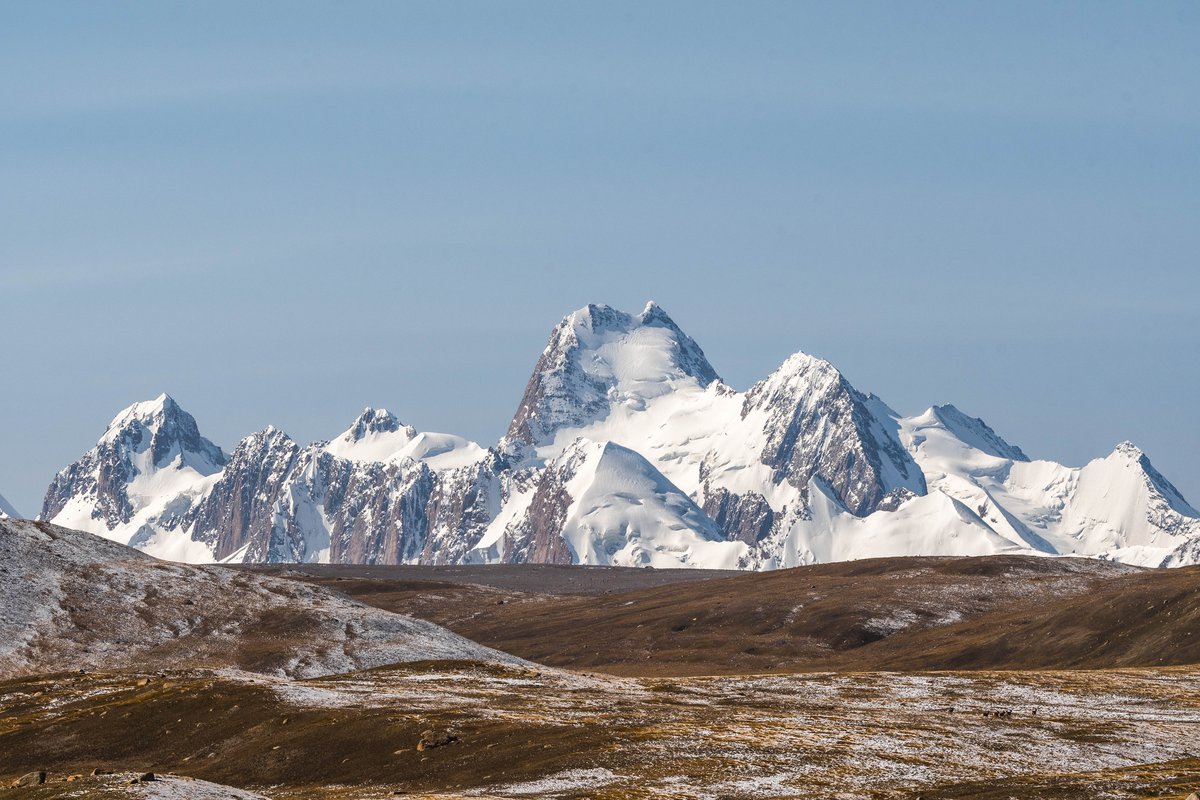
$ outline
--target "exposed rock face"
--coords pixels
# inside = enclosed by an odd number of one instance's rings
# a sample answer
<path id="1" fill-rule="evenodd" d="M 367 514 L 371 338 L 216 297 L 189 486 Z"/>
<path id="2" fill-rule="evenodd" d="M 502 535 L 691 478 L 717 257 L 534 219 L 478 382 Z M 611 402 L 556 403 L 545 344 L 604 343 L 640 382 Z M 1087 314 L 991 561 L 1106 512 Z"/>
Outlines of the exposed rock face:
<path id="1" fill-rule="evenodd" d="M 275 523 L 279 500 L 290 479 L 300 453 L 300 447 L 282 431 L 270 427 L 246 437 L 234 450 L 220 478 L 211 489 L 190 511 L 182 521 L 182 527 L 191 531 L 191 539 L 209 544 L 218 560 L 223 559 L 252 542 L 262 543 L 269 540 Z"/>
<path id="2" fill-rule="evenodd" d="M 1200 564 L 1200 535 L 1181 544 L 1166 557 L 1158 566 L 1169 567 L 1186 566 Z"/>
<path id="3" fill-rule="evenodd" d="M 213 544 L 215 557 L 222 560 L 245 547 L 244 561 L 330 561 L 342 563 L 454 563 L 478 539 L 498 508 L 500 461 L 494 453 L 473 465 L 436 473 L 424 463 L 406 459 L 393 463 L 351 461 L 326 452 L 319 443 L 302 449 L 281 432 L 270 428 L 241 442 L 221 478 L 182 524 L 195 539 Z M 400 428 L 388 424 L 383 430 L 394 431 Z"/>
<path id="4" fill-rule="evenodd" d="M 815 476 L 826 483 L 850 512 L 860 517 L 876 510 L 885 501 L 926 493 L 922 472 L 873 406 L 883 406 L 855 390 L 834 367 L 827 362 L 799 352 L 788 359 L 773 375 L 751 388 L 745 397 L 742 412 L 743 419 L 753 416 L 764 420 L 765 443 L 760 460 L 772 469 L 775 482 L 785 482 L 798 489 L 806 486 Z"/>
<path id="5" fill-rule="evenodd" d="M 658 305 L 650 302 L 638 316 L 630 315 L 604 305 L 590 305 L 566 317 L 555 328 L 535 367 L 519 406 L 508 429 L 506 440 L 514 444 L 531 444 L 546 441 L 561 429 L 579 427 L 606 415 L 614 403 L 637 404 L 671 390 L 671 382 L 691 379 L 703 388 L 720 379 L 697 343 L 680 330 Z"/>
<path id="6" fill-rule="evenodd" d="M 570 564 L 576 560 L 561 534 L 567 517 L 567 513 L 574 500 L 569 492 L 568 485 L 580 465 L 578 460 L 569 458 L 542 471 L 537 480 L 535 490 L 524 515 L 505 531 L 504 560 L 509 563 L 533 563 Z"/>
<path id="7" fill-rule="evenodd" d="M 747 492 L 737 496 L 722 486 L 715 489 L 706 489 L 703 509 L 730 539 L 754 545 L 767 537 L 774 528 L 776 514 L 762 495 L 754 492 Z"/>
<path id="8" fill-rule="evenodd" d="M 408 434 L 409 438 L 416 435 L 416 430 L 410 426 L 406 426 L 393 414 L 384 409 L 377 409 L 368 407 L 341 438 L 349 442 L 359 442 L 371 434 L 392 433 L 405 429 Z"/>
<path id="9" fill-rule="evenodd" d="M 312 495 L 333 522 L 330 538 L 330 559 L 339 563 L 396 564 L 417 561 L 424 548 L 427 524 L 426 510 L 434 485 L 433 473 L 424 465 L 352 465 L 326 455 L 321 457 L 316 473 L 319 477 Z M 319 491 L 322 483 L 327 487 L 323 496 Z"/>
<path id="10" fill-rule="evenodd" d="M 321 561 L 392 564 L 416 561 L 424 547 L 426 523 L 425 510 L 434 486 L 433 473 L 421 464 L 358 463 L 334 457 L 314 445 L 302 450 L 278 431 L 270 430 L 244 440 L 246 458 L 243 469 L 229 475 L 229 485 L 218 484 L 202 505 L 191 535 L 206 540 L 217 534 L 215 556 L 222 559 L 246 547 L 242 560 L 269 562 Z"/>
<path id="11" fill-rule="evenodd" d="M 500 510 L 503 499 L 502 481 L 507 469 L 507 463 L 493 450 L 482 460 L 474 464 L 436 474 L 433 487 L 426 510 L 427 537 L 420 557 L 421 563 L 438 564 L 460 563 L 469 551 L 481 538 Z"/>

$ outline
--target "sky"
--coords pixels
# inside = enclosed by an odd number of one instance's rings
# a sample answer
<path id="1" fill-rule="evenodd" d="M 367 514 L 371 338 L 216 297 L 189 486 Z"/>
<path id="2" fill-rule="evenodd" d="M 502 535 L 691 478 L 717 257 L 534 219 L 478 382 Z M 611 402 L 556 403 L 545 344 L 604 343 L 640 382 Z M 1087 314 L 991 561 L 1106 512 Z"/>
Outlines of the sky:
<path id="1" fill-rule="evenodd" d="M 1081 2 L 800 3 L 613 2 L 43 2 L 0 2 L 0 492 L 25 514 L 36 514 L 51 476 L 90 447 L 121 407 L 168 391 L 227 452 L 245 435 L 272 423 L 303 442 L 336 436 L 365 405 L 385 406 L 419 429 L 455 432 L 489 444 L 502 434 L 552 326 L 569 311 L 594 301 L 636 312 L 652 298 L 699 342 L 727 383 L 746 389 L 799 349 L 832 360 L 856 386 L 908 414 L 951 401 L 1033 455 L 1079 465 L 1133 439 L 1195 505 L 1200 498 L 1200 4 Z"/>

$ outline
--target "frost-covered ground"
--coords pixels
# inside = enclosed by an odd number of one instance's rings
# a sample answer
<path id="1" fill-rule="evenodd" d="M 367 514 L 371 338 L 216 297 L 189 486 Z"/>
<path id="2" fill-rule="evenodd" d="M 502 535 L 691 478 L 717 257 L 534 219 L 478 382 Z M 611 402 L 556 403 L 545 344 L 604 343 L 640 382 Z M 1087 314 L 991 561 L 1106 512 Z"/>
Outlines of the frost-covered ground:
<path id="1" fill-rule="evenodd" d="M 517 664 L 520 660 L 469 641 L 437 625 L 363 605 L 333 592 L 298 582 L 211 567 L 191 566 L 159 561 L 131 549 L 84 533 L 26 521 L 0 520 L 0 550 L 7 556 L 0 564 L 0 676 L 83 668 L 228 666 L 295 676 L 313 676 L 423 659 L 497 660 Z"/>
<path id="2" fill-rule="evenodd" d="M 1015 786 L 1089 773 L 1113 776 L 1102 796 L 1122 799 L 1163 794 L 1144 765 L 1165 765 L 1173 786 L 1190 775 L 1200 780 L 1200 672 L 1194 669 L 957 673 L 866 673 L 673 679 L 619 679 L 547 669 L 443 663 L 391 668 L 301 681 L 236 671 L 198 672 L 133 681 L 133 676 L 89 676 L 43 680 L 0 692 L 0 747 L 36 726 L 73 738 L 72 726 L 96 714 L 109 715 L 115 732 L 137 703 L 175 703 L 160 721 L 163 737 L 191 729 L 187 697 L 201 715 L 249 713 L 255 718 L 234 724 L 235 738 L 204 744 L 204 727 L 198 724 L 179 764 L 166 763 L 161 752 L 144 754 L 165 771 L 226 770 L 221 758 L 269 762 L 285 747 L 279 774 L 248 766 L 232 770 L 261 778 L 241 787 L 267 797 L 384 797 L 398 791 L 420 797 L 591 798 L 891 798 L 939 792 L 972 780 Z M 195 782 L 176 780 L 121 789 L 133 796 L 151 798 L 253 797 Z M 340 765 L 357 758 L 363 765 L 350 772 L 361 779 L 318 786 L 300 782 L 289 758 Z M 458 740 L 423 755 L 407 732 L 428 726 L 445 726 Z M 1043 794 L 1014 791 L 1013 797 L 1037 797 Z M 380 752 L 363 755 L 382 739 Z"/>
<path id="3" fill-rule="evenodd" d="M 97 776 L 76 774 L 71 776 L 48 775 L 47 783 L 38 788 L 23 787 L 14 790 L 24 796 L 86 800 L 268 800 L 263 795 L 228 786 L 184 776 L 168 775 L 156 775 L 153 781 L 143 781 L 138 773 L 122 772 Z"/>
<path id="4" fill-rule="evenodd" d="M 332 707 L 403 707 L 413 712 L 443 710 L 449 704 L 489 719 L 529 720 L 564 728 L 593 728 L 611 733 L 607 747 L 579 755 L 578 764 L 534 780 L 480 787 L 478 794 L 507 797 L 570 797 L 603 791 L 604 796 L 745 797 L 847 797 L 971 780 L 1043 773 L 1091 772 L 1200 756 L 1200 672 L 1193 670 L 1127 670 L 1107 672 L 955 673 L 902 674 L 884 673 L 697 678 L 666 681 L 608 679 L 544 670 L 533 673 L 430 673 L 393 675 L 386 681 L 356 676 L 272 684 L 287 702 Z"/>
<path id="5" fill-rule="evenodd" d="M 1002 785 L 1012 798 L 1140 798 L 1200 790 L 1200 669 L 1193 667 L 1064 671 L 860 672 L 672 678 L 620 678 L 541 667 L 483 647 L 433 624 L 365 606 L 320 586 L 243 571 L 165 563 L 96 537 L 39 523 L 2 521 L 0 532 L 9 559 L 0 563 L 0 787 L 32 770 L 47 769 L 51 780 L 35 797 L 104 800 L 111 797 L 368 800 L 401 792 L 427 798 L 841 798 L 984 797 L 964 784 Z M 865 627 L 884 635 L 928 625 L 946 638 L 966 607 L 961 582 L 938 589 L 937 571 L 924 564 L 912 602 L 879 601 L 897 575 L 872 575 Z M 1094 576 L 1133 569 L 1083 561 L 1061 563 L 1054 576 L 1037 570 L 1043 597 L 1083 591 Z M 177 779 L 141 784 L 85 777 L 93 768 L 189 774 L 204 781 Z M 815 583 L 788 596 L 782 612 L 799 615 L 824 592 Z M 992 587 L 996 594 L 1028 591 L 1006 578 L 1023 568 L 1016 562 Z M 1104 791 L 1049 795 L 1043 789 L 1065 783 Z M 25 788 L 0 788 L 0 800 L 31 796 Z"/>

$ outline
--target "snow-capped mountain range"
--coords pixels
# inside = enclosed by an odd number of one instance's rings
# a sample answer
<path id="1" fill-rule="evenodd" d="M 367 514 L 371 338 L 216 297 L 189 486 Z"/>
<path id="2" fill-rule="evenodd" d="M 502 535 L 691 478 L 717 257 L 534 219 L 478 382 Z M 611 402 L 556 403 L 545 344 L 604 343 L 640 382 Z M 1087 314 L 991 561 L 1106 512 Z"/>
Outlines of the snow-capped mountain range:
<path id="1" fill-rule="evenodd" d="M 1022 553 L 1095 556 L 1141 565 L 1200 564 L 1200 515 L 1131 443 L 1078 469 L 1031 459 L 981 421 L 945 404 L 908 418 L 851 386 L 832 364 L 800 352 L 744 393 L 724 384 L 698 344 L 652 302 L 638 315 L 592 304 L 569 315 L 555 326 L 504 438 L 489 448 L 450 434 L 419 432 L 384 409 L 367 408 L 343 435 L 302 447 L 273 426 L 244 438 L 228 455 L 200 434 L 196 421 L 166 394 L 118 413 L 95 447 L 57 475 L 46 495 L 40 518 L 126 543 L 160 557 L 186 561 L 405 563 L 537 562 L 760 569 L 879 556 Z"/>

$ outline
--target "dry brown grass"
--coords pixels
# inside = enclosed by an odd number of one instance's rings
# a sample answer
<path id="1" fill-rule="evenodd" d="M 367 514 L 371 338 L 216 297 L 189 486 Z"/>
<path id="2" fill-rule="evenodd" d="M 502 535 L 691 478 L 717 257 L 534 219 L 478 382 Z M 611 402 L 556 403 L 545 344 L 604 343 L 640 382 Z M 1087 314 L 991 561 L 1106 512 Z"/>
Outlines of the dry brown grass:
<path id="1" fill-rule="evenodd" d="M 116 674 L 39 676 L 0 684 L 0 747 L 3 782 L 40 767 L 57 776 L 89 773 L 94 766 L 129 772 L 175 772 L 260 792 L 271 798 L 423 796 L 606 798 L 670 797 L 1074 798 L 1097 786 L 1114 798 L 1165 796 L 1200 787 L 1194 735 L 1200 728 L 1200 673 L 1190 670 L 823 674 L 630 680 L 478 664 L 431 662 L 303 681 L 235 673 L 190 672 L 147 676 Z M 415 747 L 423 729 L 452 730 L 458 741 L 422 752 Z M 58 796 L 64 786 L 0 792 L 0 798 Z M 122 787 L 92 786 L 96 798 Z"/>
<path id="2" fill-rule="evenodd" d="M 1200 568 L 1139 571 L 1089 560 L 1020 557 L 874 559 L 681 583 L 669 575 L 659 584 L 621 592 L 622 580 L 583 582 L 546 581 L 543 592 L 532 577 L 521 583 L 519 568 L 507 567 L 493 575 L 491 567 L 311 567 L 285 570 L 294 577 L 327 586 L 378 607 L 430 619 L 476 641 L 543 664 L 632 676 L 876 670 L 1101 668 L 1200 664 Z"/>

